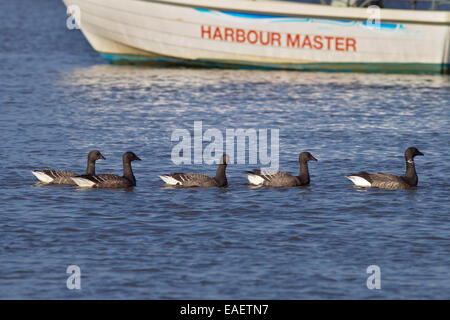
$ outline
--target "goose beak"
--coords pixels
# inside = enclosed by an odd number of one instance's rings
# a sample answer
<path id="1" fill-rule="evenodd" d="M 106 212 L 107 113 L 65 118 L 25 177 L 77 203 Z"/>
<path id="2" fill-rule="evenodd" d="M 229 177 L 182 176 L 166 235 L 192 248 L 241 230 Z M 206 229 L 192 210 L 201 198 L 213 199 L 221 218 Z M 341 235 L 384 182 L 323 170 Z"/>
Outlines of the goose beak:
<path id="1" fill-rule="evenodd" d="M 136 159 L 134 160 L 141 161 L 141 159 L 140 158 L 136 156 Z"/>
<path id="2" fill-rule="evenodd" d="M 417 151 L 416 155 L 423 156 L 425 155 L 421 152 L 419 151 L 418 151 Z"/>
<path id="3" fill-rule="evenodd" d="M 100 153 L 99 159 L 106 160 L 106 158 L 102 155 Z"/>
<path id="4" fill-rule="evenodd" d="M 319 161 L 313 156 L 312 155 L 310 160 L 317 161 Z"/>

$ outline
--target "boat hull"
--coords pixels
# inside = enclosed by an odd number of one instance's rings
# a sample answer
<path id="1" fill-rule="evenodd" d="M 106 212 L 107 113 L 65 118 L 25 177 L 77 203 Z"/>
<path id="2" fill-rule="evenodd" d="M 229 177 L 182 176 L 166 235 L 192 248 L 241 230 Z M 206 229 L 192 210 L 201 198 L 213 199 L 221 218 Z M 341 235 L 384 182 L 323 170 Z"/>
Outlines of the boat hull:
<path id="1" fill-rule="evenodd" d="M 378 24 L 368 22 L 368 12 L 362 8 L 340 8 L 273 1 L 199 0 L 173 0 L 164 2 L 135 0 L 64 0 L 67 6 L 76 5 L 80 10 L 81 30 L 93 48 L 113 64 L 155 64 L 170 65 L 177 64 L 202 67 L 282 69 L 313 71 L 340 71 L 418 73 L 449 73 L 450 20 L 448 12 L 435 12 L 381 9 L 379 13 L 381 20 Z"/>

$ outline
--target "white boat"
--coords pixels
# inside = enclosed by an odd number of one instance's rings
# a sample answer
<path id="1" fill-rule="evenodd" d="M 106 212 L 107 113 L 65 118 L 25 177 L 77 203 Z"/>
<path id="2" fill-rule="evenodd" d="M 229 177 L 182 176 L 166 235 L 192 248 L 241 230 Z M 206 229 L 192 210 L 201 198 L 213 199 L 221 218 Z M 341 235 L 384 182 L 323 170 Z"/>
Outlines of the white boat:
<path id="1" fill-rule="evenodd" d="M 331 71 L 393 72 L 420 73 L 450 73 L 450 11 L 384 9 L 334 6 L 281 1 L 217 0 L 63 0 L 68 7 L 80 9 L 79 24 L 84 35 L 95 50 L 112 63 L 163 63 L 203 66 Z"/>

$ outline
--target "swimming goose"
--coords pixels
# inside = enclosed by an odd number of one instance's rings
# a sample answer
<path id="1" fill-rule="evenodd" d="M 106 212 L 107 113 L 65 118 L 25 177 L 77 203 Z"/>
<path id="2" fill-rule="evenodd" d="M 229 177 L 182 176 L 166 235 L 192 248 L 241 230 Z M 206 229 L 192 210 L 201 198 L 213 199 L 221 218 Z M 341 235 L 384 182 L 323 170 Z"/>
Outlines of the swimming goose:
<path id="1" fill-rule="evenodd" d="M 406 171 L 405 175 L 401 176 L 390 174 L 379 173 L 373 174 L 366 172 L 362 172 L 355 174 L 350 175 L 345 177 L 353 182 L 356 186 L 363 187 L 373 187 L 392 190 L 397 189 L 405 189 L 417 186 L 418 182 L 418 177 L 415 169 L 414 158 L 416 156 L 423 156 L 423 153 L 414 147 L 409 147 L 405 152 L 406 167 Z"/>
<path id="2" fill-rule="evenodd" d="M 256 170 L 244 172 L 247 177 L 250 184 L 255 185 L 260 185 L 275 187 L 288 186 L 286 187 L 302 186 L 310 184 L 310 179 L 308 167 L 308 161 L 318 161 L 311 153 L 307 152 L 303 152 L 299 154 L 300 172 L 298 176 L 294 176 L 289 173 L 281 171 L 277 171 L 273 172 L 267 171 Z"/>
<path id="3" fill-rule="evenodd" d="M 69 171 L 61 170 L 43 169 L 45 170 L 32 170 L 33 175 L 34 175 L 42 182 L 48 184 L 75 184 L 71 177 L 78 175 L 77 173 Z M 93 150 L 88 153 L 87 168 L 85 174 L 88 175 L 95 175 L 95 164 L 96 160 L 101 159 L 106 160 L 101 153 L 97 150 Z"/>
<path id="4" fill-rule="evenodd" d="M 131 166 L 131 162 L 136 160 L 138 161 L 142 160 L 132 152 L 125 152 L 122 157 L 123 161 L 123 176 L 112 174 L 86 175 L 76 176 L 71 178 L 77 185 L 81 187 L 96 188 L 121 188 L 135 186 L 136 184 L 136 180 L 133 174 Z"/>
<path id="5" fill-rule="evenodd" d="M 192 187 L 202 187 L 206 188 L 211 187 L 225 187 L 228 185 L 226 175 L 226 166 L 229 161 L 228 156 L 224 154 L 222 157 L 216 173 L 216 177 L 211 177 L 203 174 L 193 173 L 178 173 L 163 175 L 158 175 L 166 184 L 175 186 Z"/>

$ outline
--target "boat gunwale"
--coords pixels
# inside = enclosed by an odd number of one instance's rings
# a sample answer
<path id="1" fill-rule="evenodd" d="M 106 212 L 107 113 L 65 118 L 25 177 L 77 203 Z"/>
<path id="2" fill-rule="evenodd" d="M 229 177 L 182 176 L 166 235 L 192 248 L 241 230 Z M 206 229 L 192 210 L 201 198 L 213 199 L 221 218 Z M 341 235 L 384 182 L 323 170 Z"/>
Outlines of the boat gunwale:
<path id="1" fill-rule="evenodd" d="M 369 17 L 367 13 L 367 8 L 334 7 L 316 4 L 308 4 L 295 2 L 281 1 L 244 1 L 228 0 L 225 2 L 222 0 L 210 0 L 206 1 L 202 0 L 136 0 L 142 2 L 149 2 L 184 7 L 213 10 L 221 10 L 230 12 L 266 15 L 280 14 L 286 17 L 305 18 L 312 18 L 334 20 L 344 20 L 367 21 Z M 415 10 L 395 9 L 387 9 L 381 8 L 381 23 L 400 23 L 429 25 L 450 26 L 450 11 Z M 310 9 L 318 11 L 330 11 L 331 8 L 333 12 L 328 14 L 309 13 L 297 13 L 291 11 L 299 11 L 299 9 Z M 259 9 L 254 5 L 263 3 L 277 4 L 277 8 L 273 7 L 271 11 Z M 432 16 L 437 21 L 430 21 L 416 16 L 419 14 L 424 14 Z M 414 15 L 416 19 L 397 17 L 389 17 L 390 15 Z M 352 12 L 352 14 L 341 14 L 341 11 Z M 238 9 L 235 4 L 251 4 L 247 6 L 238 5 Z M 221 6 L 217 3 L 221 1 Z"/>

